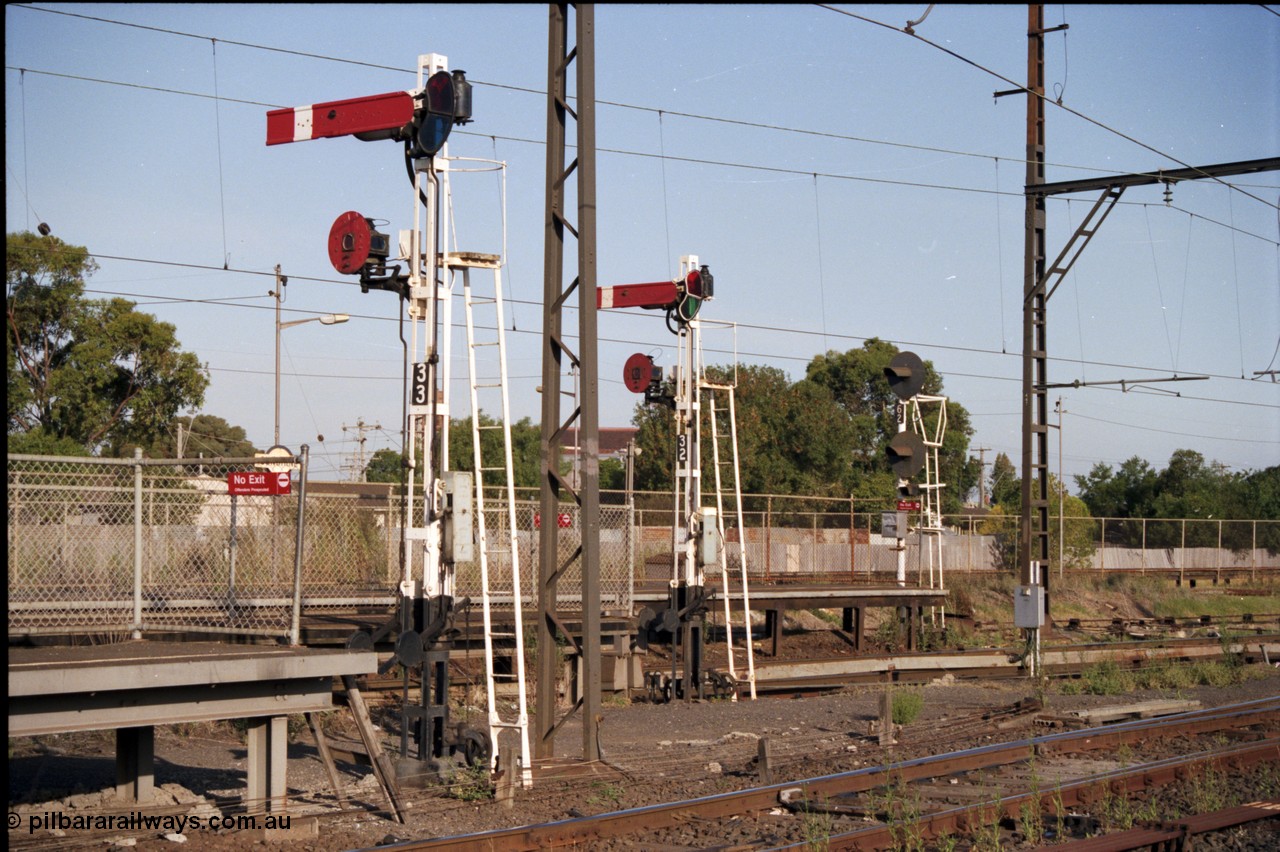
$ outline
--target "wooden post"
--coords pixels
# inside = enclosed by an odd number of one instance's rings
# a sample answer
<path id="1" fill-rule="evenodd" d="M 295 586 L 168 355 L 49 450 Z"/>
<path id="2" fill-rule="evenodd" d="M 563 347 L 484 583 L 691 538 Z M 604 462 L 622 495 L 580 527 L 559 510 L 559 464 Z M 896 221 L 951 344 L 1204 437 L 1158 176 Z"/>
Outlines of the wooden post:
<path id="1" fill-rule="evenodd" d="M 317 750 L 321 758 L 336 799 L 341 807 L 345 808 L 347 803 L 333 757 L 324 734 L 317 714 L 309 712 L 305 714 L 307 722 L 317 746 Z"/>
<path id="2" fill-rule="evenodd" d="M 496 801 L 500 803 L 504 808 L 509 809 L 514 807 L 515 790 L 517 786 L 519 774 L 515 762 L 515 749 L 510 743 L 504 743 L 499 749 L 499 774 L 495 794 Z"/>
<path id="3" fill-rule="evenodd" d="M 354 676 L 344 674 L 342 678 L 347 694 L 348 702 L 363 742 L 372 764 L 376 776 L 384 790 L 392 807 L 392 813 L 398 822 L 405 823 L 405 816 L 394 774 L 388 767 L 386 757 L 377 739 L 372 721 Z"/>
<path id="4" fill-rule="evenodd" d="M 879 745 L 888 746 L 896 744 L 896 740 L 894 736 L 894 726 L 892 710 L 892 684 L 887 681 L 885 691 L 880 696 Z"/>
<path id="5" fill-rule="evenodd" d="M 762 737 L 758 742 L 758 774 L 762 785 L 772 785 L 773 781 L 771 766 L 771 741 L 766 737 Z"/>

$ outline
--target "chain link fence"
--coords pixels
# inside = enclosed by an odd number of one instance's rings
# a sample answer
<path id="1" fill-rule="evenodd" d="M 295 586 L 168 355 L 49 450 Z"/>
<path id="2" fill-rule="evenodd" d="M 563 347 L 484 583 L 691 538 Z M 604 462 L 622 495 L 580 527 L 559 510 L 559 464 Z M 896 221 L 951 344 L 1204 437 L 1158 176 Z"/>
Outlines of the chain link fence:
<path id="1" fill-rule="evenodd" d="M 383 607 L 395 604 L 406 558 L 410 577 L 422 577 L 422 543 L 402 544 L 405 507 L 397 485 L 307 482 L 304 503 L 299 480 L 286 496 L 233 496 L 227 492 L 229 473 L 254 469 L 259 459 L 176 460 L 64 458 L 8 456 L 7 524 L 9 636 L 76 631 L 116 638 L 171 631 L 296 637 L 298 612 L 319 616 L 360 606 Z M 738 531 L 736 512 L 727 505 L 726 552 L 731 583 L 736 584 L 744 551 L 752 582 L 815 580 L 855 584 L 892 582 L 901 559 L 910 585 L 925 585 L 944 568 L 946 574 L 1016 570 L 1018 518 L 999 514 L 946 517 L 938 531 L 916 532 L 917 516 L 900 552 L 897 540 L 880 533 L 881 512 L 855 511 L 851 500 L 744 495 L 744 530 Z M 1198 573 L 1275 571 L 1280 563 L 1280 520 L 1154 520 L 1065 518 L 1050 520 L 1050 569 Z M 630 504 L 620 492 L 604 492 L 601 499 L 600 588 L 604 608 L 629 613 L 637 584 L 665 584 L 675 576 L 672 552 L 681 540 L 672 530 L 672 496 L 640 493 Z M 512 607 L 514 564 L 520 567 L 519 597 L 527 610 L 537 606 L 541 517 L 536 499 L 517 502 L 514 532 L 497 492 L 485 504 L 489 581 L 496 607 Z M 581 602 L 580 519 L 576 505 L 564 504 L 558 516 L 558 606 L 574 610 Z M 454 593 L 478 604 L 482 591 L 478 562 L 457 565 Z M 422 524 L 421 498 L 415 500 L 413 524 Z"/>
<path id="2" fill-rule="evenodd" d="M 115 638 L 175 630 L 288 636 L 294 619 L 295 530 L 298 516 L 299 496 L 233 496 L 228 493 L 228 474 L 247 470 L 268 477 L 254 467 L 255 459 L 177 460 L 66 458 L 9 455 L 7 477 L 8 618 L 10 635 L 54 633 L 72 628 Z"/>

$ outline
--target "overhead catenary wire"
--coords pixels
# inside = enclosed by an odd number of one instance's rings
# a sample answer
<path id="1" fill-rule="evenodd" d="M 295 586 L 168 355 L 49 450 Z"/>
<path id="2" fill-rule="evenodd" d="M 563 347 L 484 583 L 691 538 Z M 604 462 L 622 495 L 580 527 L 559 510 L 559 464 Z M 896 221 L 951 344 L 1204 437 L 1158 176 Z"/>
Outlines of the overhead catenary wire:
<path id="1" fill-rule="evenodd" d="M 222 244 L 224 260 L 224 268 L 229 265 L 230 257 L 228 249 L 226 219 L 225 190 L 225 178 L 224 174 L 220 116 L 220 109 L 217 62 L 216 39 L 211 41 L 213 70 L 214 100 L 215 134 L 218 164 L 219 202 L 221 218 Z"/>
<path id="2" fill-rule="evenodd" d="M 955 51 L 912 32 L 906 32 L 882 22 L 824 4 L 816 4 L 823 8 L 868 23 L 901 32 L 1013 87 L 1019 91 L 1052 103 L 1043 93 L 1035 92 L 1009 78 L 970 59 Z M 1059 108 L 1079 118 L 1150 152 L 1190 170 L 1199 171 L 1198 167 L 1189 164 L 1166 152 L 1160 150 L 1106 124 L 1059 102 L 1054 104 Z M 1201 172 L 1202 177 L 1232 188 L 1268 207 L 1280 209 L 1280 206 L 1238 188 L 1217 176 Z"/>
<path id="3" fill-rule="evenodd" d="M 814 136 L 890 146 L 967 157 L 986 157 L 990 155 L 906 143 L 892 142 L 824 131 L 816 131 L 731 118 L 680 112 L 598 99 L 598 105 L 652 112 L 704 121 L 710 121 Z M 411 69 L 247 42 L 221 39 L 225 43 L 252 49 L 409 74 Z M 140 29 L 186 38 L 214 41 L 216 37 L 33 6 L 15 5 L 16 8 L 69 16 L 107 24 Z M 1196 168 L 1064 105 L 1059 101 L 1057 106 L 1080 118 L 1189 169 Z M 957 59 L 1024 91 L 1024 87 L 956 52 L 909 32 L 907 34 Z M 539 89 L 473 80 L 473 85 L 486 86 L 545 97 L 547 93 Z M 895 31 L 901 31 L 897 27 L 823 4 L 815 4 L 819 7 Z M 1240 184 L 1232 184 L 1216 176 L 1204 175 L 1213 180 L 1280 211 L 1280 204 L 1273 204 L 1245 191 Z M 1108 170 L 1082 166 L 1046 163 L 1055 167 L 1085 169 L 1095 172 Z M 256 105 L 277 108 L 283 105 L 260 103 Z M 156 89 L 146 85 L 137 88 Z M 116 85 L 136 85 L 120 83 Z"/>
<path id="4" fill-rule="evenodd" d="M 324 57 L 314 54 L 309 54 L 299 51 L 280 50 L 279 52 L 285 53 L 289 53 L 316 58 L 325 59 L 330 59 L 330 57 Z M 352 62 L 355 64 L 369 65 L 371 67 L 385 68 L 389 70 L 401 71 L 405 69 L 394 68 L 386 66 L 375 65 L 371 63 L 366 63 Z M 852 139 L 859 141 L 870 142 L 878 144 L 898 144 L 896 143 L 887 143 L 876 140 L 863 140 L 852 137 L 841 137 Z M 689 118 L 695 118 L 703 120 L 709 120 L 716 121 L 721 120 L 710 117 L 689 114 Z M 817 178 L 819 173 L 810 171 L 806 171 L 802 173 L 812 175 L 815 183 L 815 197 L 816 195 L 816 186 Z M 747 122 L 739 122 L 731 120 L 724 120 L 730 123 L 735 123 L 756 126 L 766 126 L 755 123 Z M 785 128 L 775 127 L 775 129 L 786 132 L 808 132 L 798 130 L 791 128 Z M 635 107 L 630 105 L 614 104 L 612 105 L 633 109 L 646 109 L 648 108 Z M 937 186 L 934 188 L 943 189 L 961 189 L 965 191 L 971 191 L 964 188 L 954 187 Z M 830 177 L 846 179 L 857 179 L 856 177 L 839 175 L 834 175 Z M 762 326 L 760 327 L 772 331 L 782 331 L 780 332 L 793 331 L 790 329 L 774 329 Z M 665 150 L 661 154 L 664 171 L 668 157 L 665 156 Z M 637 155 L 637 152 L 615 151 L 614 153 Z M 752 168 L 752 167 L 739 164 L 727 164 L 735 167 L 746 168 Z M 952 152 L 968 156 L 987 156 L 983 155 L 970 154 L 962 152 Z M 536 140 L 517 140 L 517 141 L 529 143 L 538 144 Z M 144 29 L 150 29 L 165 32 L 159 28 L 147 27 L 140 27 Z M 1232 223 L 1231 227 L 1233 235 L 1236 231 L 1234 228 L 1234 218 L 1232 218 Z M 997 186 L 997 213 L 999 208 L 999 195 Z M 1021 197 L 1021 193 L 1010 193 L 1010 196 L 1014 196 Z M 998 159 L 992 158 L 996 162 L 997 174 L 998 176 Z M 688 157 L 687 161 L 692 162 L 700 162 Z M 104 19 L 95 19 L 93 20 L 101 20 L 107 23 L 117 23 L 115 22 L 109 22 Z M 329 281 L 328 283 L 335 283 L 348 284 L 348 282 L 335 282 Z M 1198 215 L 1184 210 L 1190 216 Z M 1002 345 L 1001 354 L 1005 354 L 1002 339 Z M 489 137 L 493 139 L 496 147 L 496 136 Z M 901 146 L 904 147 L 914 147 L 921 148 L 924 146 Z M 195 38 L 209 38 L 207 37 L 189 36 Z M 217 98 L 215 91 L 215 99 L 220 100 L 230 100 Z M 531 89 L 530 92 L 543 94 Z M 679 113 L 674 113 L 668 112 L 669 115 L 676 115 Z M 825 339 L 825 321 L 823 333 Z M 51 11 L 47 10 L 39 9 L 36 11 Z M 1243 349 L 1242 351 L 1242 368 L 1243 366 Z M 837 135 L 835 134 L 818 134 L 821 135 Z M 260 47 L 256 45 L 248 45 L 246 46 Z M 1264 237 L 1257 237 L 1260 239 L 1268 239 Z M 207 95 L 198 95 L 202 97 L 207 97 Z M 225 249 L 225 235 L 224 237 L 224 251 Z M 1153 368 L 1139 368 L 1142 369 L 1155 369 Z M 1237 287 L 1238 289 L 1239 283 L 1237 278 Z M 1003 301 L 1003 294 L 1001 290 L 1001 296 Z M 924 186 L 930 186 L 927 184 L 921 184 Z M 152 87 L 140 87 L 143 88 L 154 88 Z M 272 49 L 264 47 L 261 49 Z M 323 280 L 321 279 L 310 279 L 313 280 Z M 510 89 L 516 87 L 506 87 Z M 1003 336 L 1003 326 L 1002 328 L 1002 338 Z M 858 338 L 848 338 L 852 340 Z M 943 349 L 949 347 L 939 347 Z M 22 7 L 25 8 L 34 8 L 32 7 Z M 1002 378 L 1000 377 L 990 377 L 993 378 Z M 88 16 L 79 16 L 83 18 Z M 127 25 L 131 27 L 136 25 Z M 195 93 L 186 93 L 190 95 Z M 208 302 L 213 300 L 204 300 Z M 984 350 L 975 350 L 979 352 Z M 653 156 L 651 155 L 642 155 L 645 156 Z M 1220 225 L 1222 223 L 1214 223 Z M 1258 235 L 1250 235 L 1256 237 Z M 300 276 L 299 280 L 303 280 Z M 751 326 L 743 326 L 746 328 Z M 1242 374 L 1241 378 L 1244 378 Z"/>
<path id="5" fill-rule="evenodd" d="M 224 269 L 206 264 L 142 258 L 91 252 L 90 256 L 98 260 L 109 260 L 248 275 L 255 275 L 274 278 L 274 270 L 255 270 L 244 268 Z M 971 347 L 912 341 L 890 341 L 906 345 L 915 345 L 945 351 L 969 352 L 984 354 L 1008 354 L 979 347 Z M 796 328 L 745 323 L 734 323 L 739 328 L 790 334 L 822 336 L 824 332 Z M 346 280 L 291 274 L 291 280 L 351 287 L 357 286 Z M 1163 372 L 1163 368 L 1113 362 L 1090 362 L 1096 366 L 1156 371 Z M 202 303 L 219 304 L 221 299 L 198 299 L 183 297 L 173 297 L 173 301 L 197 304 Z M 126 297 L 159 298 L 148 294 L 139 294 L 102 290 L 92 290 L 108 295 L 117 295 Z M 873 337 L 833 333 L 831 336 L 856 342 L 869 340 Z M 1238 379 L 1242 377 L 1217 374 L 1207 371 L 1195 371 L 1213 378 Z M 520 304 L 539 305 L 542 303 L 523 300 L 513 300 Z M 243 305 L 248 308 L 269 309 L 269 306 Z M 369 319 L 387 319 L 370 315 Z M 631 315 L 649 320 L 645 315 Z M 323 311 L 309 311 L 306 313 L 323 313 Z M 50 251 L 43 247 L 40 251 Z"/>
<path id="6" fill-rule="evenodd" d="M 994 350 L 917 341 L 886 341 L 927 350 L 940 350 L 989 355 L 1009 356 Z M 762 352 L 740 351 L 735 352 L 709 347 L 705 351 L 715 354 L 808 363 L 812 356 L 796 356 Z M 760 331 L 800 335 L 821 336 L 823 332 L 783 327 L 744 323 L 734 323 L 737 327 Z M 385 376 L 298 373 L 297 375 L 321 378 L 400 381 L 401 377 Z M 1279 405 L 1183 395 L 1182 399 L 1280 409 Z M 1120 369 L 1166 373 L 1165 368 L 1108 362 L 1086 362 L 1092 365 Z M 976 374 L 948 370 L 945 374 L 950 376 L 1002 381 L 1018 381 L 1013 377 Z M 642 340 L 601 337 L 601 343 L 643 345 L 647 342 Z M 864 342 L 873 338 L 829 332 L 829 336 L 853 342 Z M 226 368 L 210 368 L 217 371 L 268 375 L 270 371 L 261 371 Z M 222 304 L 219 300 L 187 299 L 172 297 L 171 301 L 180 302 Z M 357 318 L 375 321 L 392 321 L 391 318 L 373 315 L 352 315 Z M 1211 379 L 1239 380 L 1235 375 L 1207 374 Z M 127 297 L 135 294 L 112 291 L 89 290 L 103 294 Z M 225 303 L 229 307 L 271 309 L 266 306 Z M 541 334 L 536 331 L 522 330 L 520 334 Z M 344 283 L 318 279 L 314 279 L 323 283 Z M 301 313 L 324 313 L 321 311 L 297 311 Z M 1050 358 L 1051 362 L 1068 360 L 1060 358 Z M 305 280 L 300 276 L 290 276 L 294 280 Z M 657 317 L 643 317 L 652 321 L 661 319 Z M 540 378 L 532 375 L 524 378 L 532 380 Z"/>
<path id="7" fill-rule="evenodd" d="M 1157 293 L 1159 307 L 1164 329 L 1173 371 L 1177 372 L 1177 359 L 1174 353 L 1172 339 L 1170 333 L 1167 312 L 1167 306 L 1161 285 L 1158 261 L 1156 254 L 1154 237 L 1152 233 L 1148 205 L 1144 205 L 1143 210 L 1148 238 L 1148 244 L 1152 260 L 1153 278 Z"/>
<path id="8" fill-rule="evenodd" d="M 664 164 L 669 161 L 697 165 L 706 165 L 788 175 L 801 179 L 815 175 L 834 180 L 978 194 L 995 194 L 1023 199 L 1024 192 L 1001 192 L 991 189 L 913 181 L 905 181 L 829 172 L 816 172 L 811 169 L 791 168 L 690 157 L 678 157 L 670 155 L 598 146 L 596 152 L 652 159 L 660 158 Z M 214 98 L 207 94 L 99 79 L 11 66 L 5 66 L 9 70 L 78 80 L 202 98 Z M 545 144 L 543 140 L 496 134 L 478 134 L 458 129 L 455 136 L 469 136 L 541 146 Z M 1280 241 L 1201 215 L 1203 219 L 1227 230 L 1278 246 Z M 940 151 L 960 156 L 1002 159 L 990 154 L 932 149 L 900 143 L 879 141 L 878 143 L 898 147 Z M 694 118 L 760 127 L 787 132 L 810 133 L 791 128 L 690 115 Z M 273 109 L 282 106 L 278 104 L 222 97 L 221 101 L 263 107 Z M 1146 203 L 1122 201 L 1117 202 L 1117 206 L 1136 206 Z M 1081 166 L 1052 164 L 1061 168 L 1086 169 Z M 1245 186 L 1219 180 L 1230 189 Z M 1170 205 L 1170 209 L 1192 214 L 1176 205 Z M 1062 202 L 1066 200 L 1053 195 L 1048 201 Z M 842 137 L 857 141 L 875 142 L 854 137 Z M 1276 207 L 1280 212 L 1280 205 L 1270 205 Z"/>

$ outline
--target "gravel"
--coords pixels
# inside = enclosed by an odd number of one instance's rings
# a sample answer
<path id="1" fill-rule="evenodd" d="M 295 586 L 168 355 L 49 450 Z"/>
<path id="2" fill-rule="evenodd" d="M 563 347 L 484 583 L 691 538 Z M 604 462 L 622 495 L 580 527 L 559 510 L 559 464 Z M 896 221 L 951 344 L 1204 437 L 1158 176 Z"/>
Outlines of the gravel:
<path id="1" fill-rule="evenodd" d="M 603 762 L 571 779 L 545 780 L 519 793 L 512 808 L 487 800 L 469 801 L 463 787 L 452 797 L 440 796 L 440 790 L 406 790 L 412 806 L 407 826 L 365 809 L 385 807 L 385 801 L 368 767 L 339 763 L 344 788 L 357 809 L 338 816 L 326 774 L 305 728 L 289 749 L 290 816 L 322 813 L 317 836 L 255 841 L 262 847 L 314 852 L 367 847 L 395 840 L 459 834 L 550 821 L 739 789 L 757 784 L 755 761 L 760 737 L 769 737 L 775 759 L 775 781 L 793 780 L 956 748 L 939 745 L 939 738 L 960 722 L 1031 696 L 1025 681 L 940 683 L 918 688 L 924 699 L 920 716 L 899 734 L 899 745 L 886 753 L 868 733 L 878 713 L 881 688 L 853 687 L 829 694 L 736 701 L 605 704 L 598 727 Z M 114 800 L 114 736 L 110 731 L 10 740 L 9 782 L 10 810 L 23 817 L 48 812 L 93 814 L 125 812 L 129 805 Z M 162 727 L 156 734 L 156 781 L 159 799 L 171 812 L 208 813 L 244 793 L 246 754 L 244 743 L 231 724 Z M 27 832 L 10 830 L 10 846 L 47 849 L 122 844 L 142 849 L 170 848 L 181 842 L 191 849 L 244 848 L 246 835 L 189 830 L 180 841 L 160 831 L 119 834 Z M 1257 666 L 1261 678 L 1224 688 L 1202 687 L 1171 692 L 1146 691 L 1122 696 L 1048 695 L 1046 711 L 1055 714 L 1145 700 L 1177 698 L 1214 706 L 1280 694 L 1280 671 Z M 580 719 L 574 716 L 556 733 L 555 750 L 561 764 L 579 764 L 583 746 Z M 1018 730 L 978 729 L 977 740 L 1014 739 L 1039 732 L 1028 727 Z M 328 714 L 327 729 L 353 740 L 345 711 Z M 1247 837 L 1274 842 L 1269 846 L 1228 848 L 1275 848 L 1276 834 L 1260 829 Z M 391 729 L 394 706 L 387 703 L 375 716 Z M 386 742 L 397 740 L 388 729 Z"/>

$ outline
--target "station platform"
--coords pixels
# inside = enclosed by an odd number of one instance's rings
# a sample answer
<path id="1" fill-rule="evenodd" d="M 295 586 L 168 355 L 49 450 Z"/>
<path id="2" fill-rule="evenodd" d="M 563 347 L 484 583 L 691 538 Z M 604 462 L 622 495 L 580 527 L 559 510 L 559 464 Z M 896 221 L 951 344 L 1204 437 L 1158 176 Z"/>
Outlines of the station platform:
<path id="1" fill-rule="evenodd" d="M 251 811 L 283 808 L 286 792 L 287 716 L 333 710 L 333 680 L 344 675 L 367 675 L 377 671 L 378 661 L 375 652 L 268 645 L 235 645 L 212 642 L 156 642 L 141 640 L 94 646 L 9 647 L 8 716 L 10 737 L 114 729 L 117 734 L 117 793 L 143 804 L 150 799 L 154 786 L 154 725 L 248 718 L 248 786 L 246 803 Z"/>
<path id="2" fill-rule="evenodd" d="M 905 609 L 909 615 L 905 624 L 908 650 L 917 650 L 919 645 L 918 626 L 925 608 L 945 605 L 947 593 L 938 589 L 875 584 L 871 585 L 843 583 L 790 583 L 770 582 L 751 585 L 747 597 L 752 613 L 764 612 L 765 632 L 771 646 L 770 655 L 778 657 L 782 640 L 782 617 L 785 612 L 818 609 L 841 609 L 843 614 L 842 628 L 852 639 L 855 651 L 862 651 L 865 610 L 869 608 Z M 633 596 L 634 606 L 650 610 L 641 614 L 641 621 L 650 621 L 669 605 L 670 584 L 648 581 L 642 585 L 637 584 Z M 740 585 L 730 582 L 728 591 L 730 610 L 741 613 L 745 604 Z M 720 583 L 709 578 L 708 586 L 718 602 L 724 593 Z"/>

